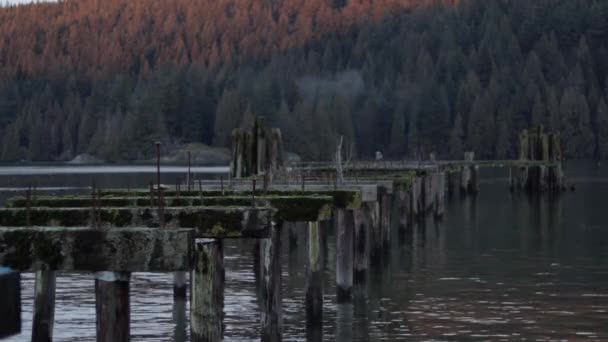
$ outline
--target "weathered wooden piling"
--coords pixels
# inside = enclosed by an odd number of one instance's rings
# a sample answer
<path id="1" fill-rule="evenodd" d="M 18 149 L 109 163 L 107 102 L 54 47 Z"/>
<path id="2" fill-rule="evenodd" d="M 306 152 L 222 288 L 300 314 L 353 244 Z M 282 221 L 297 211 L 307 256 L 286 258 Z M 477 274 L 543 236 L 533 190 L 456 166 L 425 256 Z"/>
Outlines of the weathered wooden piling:
<path id="1" fill-rule="evenodd" d="M 380 230 L 382 245 L 381 245 L 383 256 L 385 258 L 390 251 L 391 239 L 392 216 L 393 210 L 393 196 L 392 191 L 385 187 L 380 187 L 379 195 L 380 221 Z"/>
<path id="2" fill-rule="evenodd" d="M 445 199 L 446 185 L 445 187 L 446 179 L 446 172 L 436 172 L 431 174 L 432 182 L 432 195 L 433 199 L 432 208 L 434 216 L 437 219 L 442 218 L 445 210 Z"/>
<path id="3" fill-rule="evenodd" d="M 306 300 L 306 320 L 307 329 L 315 330 L 317 328 L 322 327 L 323 319 L 323 282 L 320 250 L 321 246 L 320 230 L 318 221 L 312 221 L 308 223 L 308 262 L 307 277 Z"/>
<path id="4" fill-rule="evenodd" d="M 129 296 L 130 272 L 96 272 L 95 277 L 96 317 L 97 342 L 122 342 L 130 341 L 130 303 Z"/>
<path id="5" fill-rule="evenodd" d="M 410 224 L 410 193 L 411 189 L 406 190 L 404 189 L 397 189 L 395 193 L 395 199 L 397 208 L 398 222 L 398 228 L 400 235 L 404 233 L 408 228 Z"/>
<path id="6" fill-rule="evenodd" d="M 355 228 L 354 233 L 353 280 L 356 285 L 366 281 L 369 259 L 369 233 L 368 229 L 371 225 L 370 221 L 372 220 L 372 211 L 368 203 L 364 202 L 361 208 L 354 211 L 354 226 Z"/>
<path id="7" fill-rule="evenodd" d="M 423 190 L 423 183 L 421 177 L 415 177 L 411 184 L 410 199 L 410 217 L 413 218 L 409 221 L 412 222 L 424 213 L 423 196 L 422 194 Z"/>
<path id="8" fill-rule="evenodd" d="M 52 341 L 55 305 L 56 275 L 54 271 L 42 270 L 36 272 L 35 281 L 35 288 L 34 309 L 32 327 L 32 341 Z"/>
<path id="9" fill-rule="evenodd" d="M 173 317 L 174 330 L 173 331 L 174 335 L 173 342 L 186 342 L 187 334 L 188 316 L 187 318 L 186 311 L 187 311 L 186 306 L 187 301 L 186 298 L 181 298 L 177 297 L 179 298 L 174 298 L 172 315 Z"/>
<path id="10" fill-rule="evenodd" d="M 281 229 L 278 227 L 272 227 L 269 238 L 261 240 L 260 246 L 261 270 L 260 289 L 262 308 L 261 318 L 262 332 L 261 340 L 264 342 L 277 342 L 282 341 L 283 322 L 282 307 L 282 299 L 281 286 L 282 282 L 281 259 Z"/>
<path id="11" fill-rule="evenodd" d="M 20 274 L 16 272 L 11 272 L 8 268 L 0 267 L 0 334 L 0 338 L 2 338 L 17 334 L 21 331 L 21 297 Z"/>
<path id="12" fill-rule="evenodd" d="M 201 239 L 196 242 L 194 250 L 194 264 L 191 273 L 191 308 L 190 312 L 191 342 L 212 342 L 221 341 L 223 337 L 223 328 L 222 324 L 224 297 L 224 283 L 223 248 L 221 240 L 213 239 Z"/>
<path id="13" fill-rule="evenodd" d="M 450 198 L 456 194 L 457 194 L 458 189 L 459 185 L 459 173 L 458 171 L 448 170 L 446 173 L 447 190 L 447 194 Z"/>
<path id="14" fill-rule="evenodd" d="M 187 296 L 187 273 L 185 272 L 173 272 L 173 293 L 174 299 L 185 299 Z"/>
<path id="15" fill-rule="evenodd" d="M 297 248 L 298 244 L 298 235 L 297 230 L 298 230 L 296 222 L 284 222 L 283 225 L 284 229 L 287 233 L 288 235 L 289 247 L 290 252 L 294 251 Z"/>
<path id="16" fill-rule="evenodd" d="M 477 194 L 479 189 L 479 167 L 473 163 L 475 159 L 475 152 L 465 152 L 465 162 L 469 165 L 463 165 L 461 168 L 460 191 L 463 195 L 473 194 Z"/>
<path id="17" fill-rule="evenodd" d="M 336 297 L 338 304 L 352 301 L 352 294 L 354 262 L 354 254 L 353 245 L 355 219 L 353 210 L 343 209 L 337 209 L 335 213 L 336 223 Z"/>

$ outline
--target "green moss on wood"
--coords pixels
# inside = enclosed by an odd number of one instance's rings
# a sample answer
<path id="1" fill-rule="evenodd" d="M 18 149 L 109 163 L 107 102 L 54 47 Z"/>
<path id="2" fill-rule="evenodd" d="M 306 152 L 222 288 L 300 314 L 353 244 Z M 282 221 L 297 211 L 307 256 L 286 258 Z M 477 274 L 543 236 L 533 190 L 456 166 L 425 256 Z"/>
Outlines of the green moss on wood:
<path id="1" fill-rule="evenodd" d="M 278 221 L 287 221 L 291 222 L 302 221 L 313 221 L 326 220 L 330 218 L 332 213 L 333 200 L 332 197 L 326 196 L 311 196 L 298 198 L 292 197 L 268 197 L 268 201 L 272 207 L 277 208 L 277 213 L 275 217 Z"/>

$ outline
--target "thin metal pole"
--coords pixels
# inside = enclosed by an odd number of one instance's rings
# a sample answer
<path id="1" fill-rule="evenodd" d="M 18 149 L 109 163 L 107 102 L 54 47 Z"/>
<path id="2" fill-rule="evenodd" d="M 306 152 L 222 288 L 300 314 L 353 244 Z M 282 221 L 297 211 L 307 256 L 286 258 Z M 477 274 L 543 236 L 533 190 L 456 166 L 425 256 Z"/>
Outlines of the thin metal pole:
<path id="1" fill-rule="evenodd" d="M 31 189 L 31 184 L 28 188 L 28 189 L 26 192 L 26 226 L 29 227 L 30 225 L 30 219 L 31 201 L 31 194 L 32 190 Z"/>
<path id="2" fill-rule="evenodd" d="M 255 206 L 255 200 L 256 184 L 256 179 L 252 179 L 252 203 L 253 201 L 252 205 Z"/>
<path id="3" fill-rule="evenodd" d="M 187 154 L 188 156 L 188 168 L 187 181 L 188 191 L 192 190 L 191 189 L 191 153 L 189 150 Z"/>
<path id="4" fill-rule="evenodd" d="M 159 196 L 158 196 L 160 199 L 160 186 L 161 182 L 160 167 L 160 147 L 161 143 L 160 142 L 156 142 L 155 145 L 156 145 L 157 173 L 157 189 Z"/>

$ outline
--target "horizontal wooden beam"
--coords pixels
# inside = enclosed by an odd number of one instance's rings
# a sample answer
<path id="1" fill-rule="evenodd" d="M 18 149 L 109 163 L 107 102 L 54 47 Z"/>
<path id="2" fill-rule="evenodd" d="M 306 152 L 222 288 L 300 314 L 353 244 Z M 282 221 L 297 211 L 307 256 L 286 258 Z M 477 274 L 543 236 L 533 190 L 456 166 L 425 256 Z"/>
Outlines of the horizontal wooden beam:
<path id="1" fill-rule="evenodd" d="M 200 207 L 166 208 L 161 210 L 153 208 L 50 208 L 39 207 L 27 209 L 23 208 L 8 208 L 0 209 L 0 226 L 19 227 L 30 225 L 37 226 L 68 227 L 149 227 L 154 228 L 162 226 L 166 228 L 195 228 L 195 238 L 239 238 L 243 237 L 264 238 L 268 236 L 268 232 L 274 210 L 270 208 L 246 207 Z"/>
<path id="2" fill-rule="evenodd" d="M 133 272 L 164 272 L 189 270 L 192 248 L 194 240 L 192 229 L 121 228 L 100 229 L 77 227 L 0 227 L 0 263 L 18 271 L 50 270 L 88 272 L 100 271 Z"/>
<path id="3" fill-rule="evenodd" d="M 331 219 L 333 204 L 333 196 L 311 194 L 307 195 L 291 196 L 287 195 L 283 196 L 275 195 L 254 197 L 250 196 L 233 196 L 211 197 L 197 196 L 183 197 L 165 197 L 163 202 L 166 207 L 175 208 L 179 207 L 214 206 L 247 206 L 255 202 L 257 207 L 272 207 L 276 209 L 275 220 L 295 222 L 304 221 L 321 221 Z M 93 202 L 90 197 L 80 197 L 74 196 L 56 197 L 44 196 L 29 200 L 22 197 L 11 198 L 7 202 L 7 206 L 11 208 L 24 208 L 28 206 L 32 208 L 91 208 Z M 113 207 L 150 207 L 151 201 L 150 197 L 103 197 L 95 201 L 96 205 L 102 208 Z"/>
<path id="4" fill-rule="evenodd" d="M 21 274 L 9 271 L 6 267 L 0 267 L 0 338 L 4 338 L 21 332 L 21 302 L 20 279 L 20 275 Z"/>
<path id="5" fill-rule="evenodd" d="M 218 190 L 190 191 L 182 191 L 168 190 L 163 192 L 163 196 L 167 198 L 182 197 L 203 197 L 203 200 L 213 198 L 227 198 L 231 197 L 252 198 L 253 194 L 257 198 L 270 200 L 270 199 L 279 197 L 284 198 L 298 198 L 319 197 L 328 196 L 333 198 L 333 208 L 352 209 L 360 208 L 361 202 L 361 196 L 360 189 L 356 186 L 346 189 L 319 189 L 303 191 L 289 187 L 283 187 L 279 185 L 268 191 L 258 190 L 254 192 L 249 191 L 242 187 L 238 187 L 234 190 L 225 189 L 224 191 Z M 150 196 L 150 191 L 146 189 L 137 189 L 128 191 L 123 189 L 110 189 L 101 191 L 102 198 L 107 197 L 143 197 Z M 215 183 L 214 188 L 218 188 L 220 183 Z"/>

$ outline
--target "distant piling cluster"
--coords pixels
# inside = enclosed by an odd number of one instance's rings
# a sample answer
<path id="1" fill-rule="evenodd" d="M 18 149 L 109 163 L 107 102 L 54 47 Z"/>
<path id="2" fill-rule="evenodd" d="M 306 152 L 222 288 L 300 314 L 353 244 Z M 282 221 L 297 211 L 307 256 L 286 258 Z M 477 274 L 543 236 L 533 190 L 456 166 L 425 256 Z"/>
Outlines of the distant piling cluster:
<path id="1" fill-rule="evenodd" d="M 266 173 L 271 173 L 283 167 L 284 161 L 283 143 L 280 130 L 276 128 L 270 128 L 265 125 L 265 120 L 261 117 L 257 117 L 252 128 L 243 128 L 235 129 L 232 134 L 232 159 L 230 167 L 230 173 L 232 178 L 246 178 L 251 176 L 262 175 Z"/>
<path id="2" fill-rule="evenodd" d="M 513 191 L 524 191 L 530 193 L 558 193 L 566 189 L 565 180 L 562 167 L 562 158 L 560 137 L 558 133 L 552 132 L 545 132 L 543 126 L 538 127 L 530 130 L 525 130 L 520 134 L 519 139 L 520 146 L 519 153 L 519 160 L 522 164 L 513 166 L 510 168 L 510 186 Z"/>

